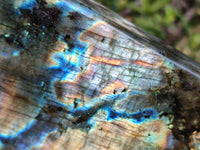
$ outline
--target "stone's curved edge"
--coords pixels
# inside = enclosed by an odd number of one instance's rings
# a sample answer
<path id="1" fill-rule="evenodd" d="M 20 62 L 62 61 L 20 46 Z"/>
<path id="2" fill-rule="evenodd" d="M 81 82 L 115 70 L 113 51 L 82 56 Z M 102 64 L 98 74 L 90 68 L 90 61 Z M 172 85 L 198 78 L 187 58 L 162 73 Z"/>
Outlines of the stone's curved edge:
<path id="1" fill-rule="evenodd" d="M 108 9 L 100 4 L 92 0 L 76 0 L 83 3 L 82 4 L 90 8 L 95 11 L 97 11 L 100 16 L 101 16 L 103 20 L 114 27 L 126 36 L 127 36 L 133 40 L 137 41 L 141 43 L 145 46 L 152 49 L 152 51 L 153 51 L 161 56 L 166 59 L 170 61 L 177 66 L 182 69 L 192 74 L 199 79 L 200 79 L 200 64 L 195 61 L 189 57 L 185 55 L 176 49 L 172 47 L 156 37 L 152 35 L 140 28 L 136 26 L 127 20 L 126 20 L 117 14 Z"/>

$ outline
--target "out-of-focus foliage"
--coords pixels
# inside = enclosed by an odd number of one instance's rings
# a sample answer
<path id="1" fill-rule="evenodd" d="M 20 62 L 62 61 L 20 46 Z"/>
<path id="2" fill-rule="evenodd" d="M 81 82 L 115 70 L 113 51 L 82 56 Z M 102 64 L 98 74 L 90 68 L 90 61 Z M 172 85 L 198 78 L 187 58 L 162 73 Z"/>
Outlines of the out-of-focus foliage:
<path id="1" fill-rule="evenodd" d="M 120 14 L 127 19 L 131 21 L 138 26 L 149 32 L 170 44 L 174 46 L 186 54 L 190 56 L 196 60 L 200 62 L 200 0 L 95 0 L 106 6 Z"/>

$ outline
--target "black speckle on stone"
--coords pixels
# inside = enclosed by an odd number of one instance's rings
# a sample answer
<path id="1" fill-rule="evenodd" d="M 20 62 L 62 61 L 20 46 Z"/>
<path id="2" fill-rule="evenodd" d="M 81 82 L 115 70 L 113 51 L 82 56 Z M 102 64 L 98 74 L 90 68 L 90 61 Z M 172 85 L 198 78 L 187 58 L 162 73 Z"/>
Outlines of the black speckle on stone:
<path id="1" fill-rule="evenodd" d="M 125 88 L 121 91 L 123 92 L 127 92 L 127 88 Z"/>
<path id="2" fill-rule="evenodd" d="M 41 120 L 42 116 L 42 114 L 40 113 L 34 118 L 37 120 Z"/>
<path id="3" fill-rule="evenodd" d="M 113 94 L 116 94 L 117 93 L 116 89 L 114 89 Z"/>
<path id="4" fill-rule="evenodd" d="M 64 109 L 62 107 L 58 107 L 58 111 L 62 111 Z"/>
<path id="5" fill-rule="evenodd" d="M 21 40 L 22 39 L 18 38 L 16 40 L 16 44 L 22 48 L 24 47 L 24 45 Z"/>
<path id="6" fill-rule="evenodd" d="M 14 42 L 15 38 L 15 36 L 13 35 L 9 35 L 11 36 L 5 37 L 5 40 L 8 44 L 12 44 Z"/>
<path id="7" fill-rule="evenodd" d="M 69 40 L 71 37 L 70 35 L 66 34 L 64 38 L 65 41 Z"/>
<path id="8" fill-rule="evenodd" d="M 166 55 L 165 51 L 159 51 L 159 54 L 163 55 L 161 56 L 166 56 Z"/>
<path id="9" fill-rule="evenodd" d="M 77 21 L 77 20 L 81 18 L 81 15 L 77 12 L 70 12 L 68 16 L 67 17 L 71 20 Z"/>
<path id="10" fill-rule="evenodd" d="M 77 108 L 78 105 L 77 100 L 75 97 L 74 102 L 74 108 Z"/>
<path id="11" fill-rule="evenodd" d="M 145 115 L 144 118 L 149 119 L 150 119 L 151 116 L 147 115 Z"/>
<path id="12" fill-rule="evenodd" d="M 105 37 L 102 37 L 101 42 L 104 42 L 105 41 Z"/>
<path id="13" fill-rule="evenodd" d="M 67 42 L 69 49 L 70 52 L 74 47 L 75 45 L 74 46 L 74 41 L 71 37 L 70 35 L 66 34 L 64 38 L 64 41 Z"/>
<path id="14" fill-rule="evenodd" d="M 160 117 L 158 118 L 163 118 L 161 117 L 166 116 L 170 115 L 166 112 L 164 112 L 158 116 Z"/>

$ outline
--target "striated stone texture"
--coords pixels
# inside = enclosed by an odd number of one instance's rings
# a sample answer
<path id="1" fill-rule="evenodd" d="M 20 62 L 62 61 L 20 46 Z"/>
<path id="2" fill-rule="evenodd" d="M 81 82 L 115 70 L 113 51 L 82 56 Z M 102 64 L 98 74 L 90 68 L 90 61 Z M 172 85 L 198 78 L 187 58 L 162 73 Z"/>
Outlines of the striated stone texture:
<path id="1" fill-rule="evenodd" d="M 63 150 L 72 150 L 76 149 L 87 150 L 101 149 L 120 150 L 168 150 L 172 149 L 183 150 L 200 148 L 200 66 L 191 59 L 149 34 L 93 1 L 84 0 L 1 0 L 0 7 L 0 149 L 17 150 L 48 150 L 54 149 Z"/>

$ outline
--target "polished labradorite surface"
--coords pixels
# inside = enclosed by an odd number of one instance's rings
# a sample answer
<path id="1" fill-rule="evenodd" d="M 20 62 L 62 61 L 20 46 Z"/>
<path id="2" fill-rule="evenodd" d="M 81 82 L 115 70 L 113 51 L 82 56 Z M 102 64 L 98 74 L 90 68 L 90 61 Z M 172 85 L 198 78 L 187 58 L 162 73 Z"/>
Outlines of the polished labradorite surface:
<path id="1" fill-rule="evenodd" d="M 118 150 L 139 150 L 200 149 L 200 65 L 168 45 L 125 20 L 95 2 L 87 0 L 1 0 L 0 7 L 0 149 L 17 150 L 31 150 L 45 149 L 72 150 L 76 149 L 87 150 L 103 149 Z"/>

